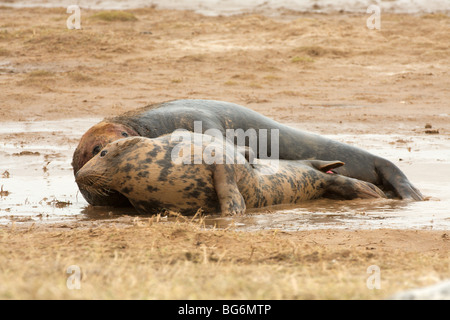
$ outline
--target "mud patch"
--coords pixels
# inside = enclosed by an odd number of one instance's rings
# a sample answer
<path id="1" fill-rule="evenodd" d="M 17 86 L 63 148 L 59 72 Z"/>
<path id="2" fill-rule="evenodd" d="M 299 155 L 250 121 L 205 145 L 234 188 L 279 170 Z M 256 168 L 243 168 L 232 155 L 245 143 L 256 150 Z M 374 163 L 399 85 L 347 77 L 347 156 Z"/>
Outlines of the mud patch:
<path id="1" fill-rule="evenodd" d="M 0 199 L 0 223 L 16 222 L 73 220 L 80 216 L 83 209 L 87 204 L 79 193 L 74 181 L 71 165 L 71 158 L 80 136 L 93 124 L 99 120 L 72 119 L 63 121 L 45 121 L 3 122 L 0 131 L 0 173 L 0 183 L 3 187 Z"/>
<path id="2" fill-rule="evenodd" d="M 9 195 L 9 191 L 3 190 L 3 184 L 0 188 L 0 197 L 7 197 Z"/>

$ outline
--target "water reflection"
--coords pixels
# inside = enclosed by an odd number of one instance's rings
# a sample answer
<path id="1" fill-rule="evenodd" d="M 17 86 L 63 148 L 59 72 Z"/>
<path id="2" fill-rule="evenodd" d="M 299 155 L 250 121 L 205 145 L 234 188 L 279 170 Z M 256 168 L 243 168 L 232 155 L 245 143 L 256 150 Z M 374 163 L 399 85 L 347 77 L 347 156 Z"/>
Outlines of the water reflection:
<path id="1" fill-rule="evenodd" d="M 126 215 L 135 216 L 139 216 L 136 210 L 133 208 L 121 208 L 102 206 L 96 206 L 86 205 L 81 211 L 83 220 L 112 220 L 121 216 Z M 139 215 L 142 217 L 144 217 L 143 215 Z"/>

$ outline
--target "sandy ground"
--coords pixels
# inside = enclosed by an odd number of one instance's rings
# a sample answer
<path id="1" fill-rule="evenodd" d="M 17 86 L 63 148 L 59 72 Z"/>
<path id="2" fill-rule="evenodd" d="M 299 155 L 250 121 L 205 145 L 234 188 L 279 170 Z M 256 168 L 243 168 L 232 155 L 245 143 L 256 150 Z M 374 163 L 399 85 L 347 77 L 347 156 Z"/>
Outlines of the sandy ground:
<path id="1" fill-rule="evenodd" d="M 150 103 L 182 98 L 209 98 L 243 104 L 281 121 L 305 123 L 306 128 L 314 123 L 334 125 L 341 122 L 364 124 L 364 129 L 374 133 L 421 128 L 428 122 L 443 130 L 448 130 L 448 110 L 450 20 L 444 15 L 409 16 L 405 15 L 383 15 L 381 31 L 367 29 L 365 15 L 298 15 L 286 12 L 277 19 L 256 15 L 225 17 L 205 17 L 188 12 L 149 10 L 133 10 L 136 21 L 111 22 L 90 18 L 95 12 L 82 11 L 82 31 L 68 30 L 65 26 L 68 15 L 64 9 L 15 10 L 3 8 L 0 38 L 2 104 L 0 114 L 2 120 L 48 119 L 113 115 Z"/>
<path id="2" fill-rule="evenodd" d="M 450 58 L 450 17 L 443 15 L 382 15 L 382 30 L 369 30 L 366 26 L 367 16 L 348 14 L 301 14 L 285 11 L 274 17 L 248 14 L 229 17 L 206 17 L 190 12 L 148 9 L 130 11 L 121 20 L 106 21 L 109 16 L 98 16 L 96 11 L 82 11 L 82 30 L 68 30 L 65 26 L 68 15 L 64 9 L 12 9 L 0 7 L 0 121 L 10 121 L 66 119 L 110 116 L 150 103 L 182 98 L 198 98 L 223 100 L 245 105 L 281 122 L 302 124 L 304 129 L 326 134 L 347 133 L 400 133 L 405 135 L 450 134 Z M 237 232 L 233 230 L 206 230 L 190 222 L 169 223 L 131 217 L 111 222 L 99 220 L 70 224 L 9 226 L 0 226 L 0 298 L 29 298 L 216 298 L 311 299 L 386 298 L 398 290 L 431 284 L 449 277 L 449 235 L 447 231 L 353 230 L 325 230 L 294 232 Z M 77 264 L 82 270 L 82 290 L 68 290 L 66 268 Z M 367 268 L 373 264 L 381 269 L 381 290 L 371 290 L 366 287 Z"/>
<path id="3" fill-rule="evenodd" d="M 327 230 L 303 232 L 264 231 L 254 232 L 239 232 L 232 229 L 203 229 L 202 223 L 185 221 L 167 223 L 150 218 L 125 218 L 111 222 L 103 222 L 63 225 L 0 228 L 1 253 L 0 297 L 4 299 L 185 299 L 384 299 L 401 290 L 429 285 L 449 276 L 449 262 L 450 237 L 448 232 L 384 230 L 370 231 L 366 230 L 350 231 Z M 74 281 L 73 266 L 79 270 L 79 281 Z M 79 282 L 79 289 L 72 287 Z"/>

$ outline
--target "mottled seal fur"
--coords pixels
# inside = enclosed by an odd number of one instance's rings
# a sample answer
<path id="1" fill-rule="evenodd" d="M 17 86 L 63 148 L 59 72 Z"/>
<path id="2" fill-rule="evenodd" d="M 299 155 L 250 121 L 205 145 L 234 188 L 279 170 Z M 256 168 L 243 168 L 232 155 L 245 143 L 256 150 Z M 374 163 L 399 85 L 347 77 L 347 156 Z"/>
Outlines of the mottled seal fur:
<path id="1" fill-rule="evenodd" d="M 108 118 L 89 129 L 82 137 L 74 153 L 72 165 L 75 173 L 108 143 L 126 136 L 140 136 L 154 138 L 171 133 L 175 130 L 182 129 L 194 131 L 194 121 L 202 121 L 202 133 L 209 129 L 218 129 L 225 135 L 226 129 L 255 129 L 258 134 L 261 130 L 279 129 L 279 159 L 294 160 L 319 159 L 330 161 L 338 159 L 346 163 L 345 167 L 337 168 L 336 172 L 342 175 L 373 183 L 391 195 L 402 199 L 423 200 L 423 196 L 410 182 L 401 170 L 391 162 L 361 149 L 314 134 L 298 130 L 279 123 L 245 107 L 236 104 L 211 100 L 175 100 L 167 102 L 155 104 L 114 117 Z M 91 205 L 129 205 L 127 199 L 116 193 L 105 195 L 92 194 L 79 185 L 82 194 Z M 261 158 L 257 149 L 256 156 Z M 270 140 L 268 147 L 270 151 Z"/>
<path id="2" fill-rule="evenodd" d="M 175 141 L 171 135 L 167 135 L 153 139 L 142 137 L 133 137 L 121 139 L 108 144 L 94 157 L 80 169 L 76 175 L 76 182 L 87 191 L 93 194 L 106 195 L 112 192 L 117 192 L 126 197 L 139 213 L 156 213 L 165 210 L 176 211 L 187 215 L 196 213 L 200 208 L 207 213 L 221 213 L 226 215 L 243 213 L 248 208 L 257 208 L 282 204 L 297 204 L 306 200 L 327 196 L 343 199 L 384 197 L 384 193 L 373 184 L 336 174 L 327 174 L 326 172 L 344 165 L 341 161 L 293 160 L 283 160 L 278 162 L 272 174 L 267 174 L 267 164 L 250 164 L 241 152 L 229 141 L 210 140 L 213 137 L 200 134 L 186 133 L 192 139 L 188 141 Z M 195 153 L 194 139 L 201 142 L 201 153 Z"/>

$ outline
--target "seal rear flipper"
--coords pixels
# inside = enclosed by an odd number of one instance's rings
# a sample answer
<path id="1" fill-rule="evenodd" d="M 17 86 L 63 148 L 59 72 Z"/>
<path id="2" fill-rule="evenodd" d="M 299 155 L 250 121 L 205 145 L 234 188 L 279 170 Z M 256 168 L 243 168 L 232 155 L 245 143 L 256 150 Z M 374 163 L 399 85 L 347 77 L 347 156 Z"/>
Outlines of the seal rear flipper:
<path id="1" fill-rule="evenodd" d="M 223 215 L 228 215 L 243 214 L 246 209 L 246 205 L 244 199 L 237 186 L 236 181 L 234 175 L 234 171 L 231 165 L 220 164 L 215 166 L 213 173 L 214 186 L 219 200 L 221 213 Z"/>
<path id="2" fill-rule="evenodd" d="M 325 197 L 343 199 L 350 200 L 360 198 L 360 199 L 383 198 L 387 198 L 383 191 L 373 184 L 368 182 L 347 177 L 338 175 L 330 175 L 333 181 L 329 185 L 326 190 Z"/>
<path id="3" fill-rule="evenodd" d="M 414 187 L 400 169 L 395 165 L 391 162 L 385 159 L 381 158 L 377 158 L 375 163 L 377 171 L 381 179 L 381 182 L 386 190 L 392 190 L 396 195 L 402 199 L 406 199 L 419 201 L 423 201 L 425 198 L 418 189 Z"/>
<path id="4" fill-rule="evenodd" d="M 345 165 L 345 163 L 341 161 L 332 161 L 312 160 L 308 160 L 312 166 L 318 170 L 326 173 L 331 170 L 337 168 L 341 167 Z"/>

